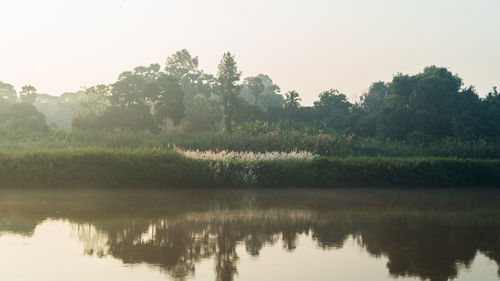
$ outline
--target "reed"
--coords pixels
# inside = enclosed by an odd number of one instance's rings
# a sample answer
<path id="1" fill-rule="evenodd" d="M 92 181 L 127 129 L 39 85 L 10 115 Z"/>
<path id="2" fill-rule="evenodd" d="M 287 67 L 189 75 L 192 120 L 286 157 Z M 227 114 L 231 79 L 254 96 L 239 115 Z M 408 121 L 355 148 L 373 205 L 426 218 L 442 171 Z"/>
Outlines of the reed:
<path id="1" fill-rule="evenodd" d="M 109 149 L 88 148 L 84 149 L 54 150 L 24 152 L 8 152 L 0 153 L 0 187 L 102 187 L 106 188 L 121 187 L 235 187 L 249 186 L 268 187 L 293 187 L 392 186 L 398 187 L 419 186 L 439 187 L 452 186 L 500 186 L 500 160 L 444 158 L 425 157 L 417 158 L 350 157 L 346 158 L 317 157 L 312 154 L 295 152 L 289 153 L 247 154 L 224 152 L 220 153 L 208 152 L 179 151 L 168 149 Z"/>

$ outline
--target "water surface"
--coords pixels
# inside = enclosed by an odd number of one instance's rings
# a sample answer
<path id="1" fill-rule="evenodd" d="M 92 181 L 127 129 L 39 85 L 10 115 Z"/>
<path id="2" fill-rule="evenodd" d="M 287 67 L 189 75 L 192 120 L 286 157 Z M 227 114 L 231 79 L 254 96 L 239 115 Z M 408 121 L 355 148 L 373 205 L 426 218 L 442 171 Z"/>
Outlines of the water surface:
<path id="1" fill-rule="evenodd" d="M 350 189 L 328 190 L 315 189 L 241 190 L 54 190 L 0 191 L 0 277 L 4 280 L 220 280 L 499 280 L 500 246 L 500 193 L 494 190 L 442 190 Z"/>

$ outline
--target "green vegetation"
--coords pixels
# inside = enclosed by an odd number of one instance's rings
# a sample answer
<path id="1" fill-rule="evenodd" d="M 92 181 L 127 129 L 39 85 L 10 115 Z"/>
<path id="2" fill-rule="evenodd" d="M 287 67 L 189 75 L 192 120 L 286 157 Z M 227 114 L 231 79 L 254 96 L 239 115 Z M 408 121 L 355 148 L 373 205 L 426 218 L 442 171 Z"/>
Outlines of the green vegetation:
<path id="1" fill-rule="evenodd" d="M 470 160 L 443 158 L 319 158 L 308 160 L 258 160 L 254 161 L 232 160 L 203 160 L 188 158 L 174 151 L 116 150 L 83 150 L 34 152 L 26 153 L 5 153 L 0 156 L 0 174 L 2 187 L 153 187 L 236 187 L 243 186 L 284 187 L 295 186 L 310 187 L 371 186 L 496 186 L 500 181 L 500 160 Z"/>
<path id="2" fill-rule="evenodd" d="M 431 66 L 416 75 L 396 74 L 391 82 L 374 82 L 356 103 L 349 102 L 346 95 L 335 89 L 323 91 L 312 106 L 301 106 L 299 93 L 292 91 L 282 94 L 269 76 L 262 74 L 244 78 L 241 84 L 235 57 L 228 52 L 222 57 L 216 77 L 198 69 L 198 59 L 183 49 L 167 59 L 164 69 L 157 63 L 121 73 L 114 84 L 89 87 L 78 93 L 66 93 L 59 97 L 39 94 L 34 86 L 24 86 L 18 94 L 11 84 L 0 82 L 0 139 L 2 186 L 62 186 L 66 185 L 133 186 L 335 186 L 399 185 L 404 186 L 431 186 L 500 185 L 498 163 L 500 156 L 500 96 L 496 88 L 482 98 L 470 87 L 463 87 L 462 79 L 445 68 Z M 321 158 L 314 159 L 237 161 L 189 159 L 172 150 L 175 146 L 185 150 L 259 152 L 281 152 L 308 151 Z"/>
<path id="3" fill-rule="evenodd" d="M 492 139 L 467 140 L 454 138 L 445 138 L 425 144 L 410 142 L 393 141 L 376 138 L 369 138 L 333 133 L 325 133 L 307 134 L 298 132 L 288 128 L 275 130 L 267 124 L 261 123 L 249 123 L 236 129 L 232 135 L 219 133 L 188 135 L 161 135 L 146 133 L 137 133 L 126 131 L 104 132 L 83 132 L 79 131 L 69 132 L 60 131 L 41 136 L 37 134 L 28 135 L 10 134 L 12 131 L 0 128 L 0 134 L 4 134 L 0 139 L 0 151 L 15 152 L 48 150 L 92 148 L 99 149 L 138 149 L 151 150 L 155 148 L 167 149 L 174 145 L 185 149 L 206 151 L 207 150 L 251 151 L 255 152 L 278 151 L 288 152 L 293 151 L 309 151 L 321 156 L 331 157 L 441 157 L 487 159 L 500 159 L 500 146 L 496 140 Z"/>
<path id="4" fill-rule="evenodd" d="M 0 82 L 0 111 L 5 111 L 11 103 L 19 102 L 32 104 L 45 115 L 50 126 L 58 129 L 86 131 L 111 131 L 122 130 L 160 134 L 189 134 L 225 132 L 230 133 L 233 128 L 255 123 L 278 124 L 286 123 L 302 132 L 319 131 L 404 142 L 427 143 L 446 138 L 490 141 L 500 136 L 500 96 L 496 87 L 482 97 L 477 94 L 473 86 L 464 87 L 462 79 L 445 68 L 433 66 L 426 67 L 422 72 L 415 75 L 396 74 L 390 82 L 374 81 L 356 103 L 349 101 L 344 93 L 334 89 L 321 92 L 313 106 L 301 106 L 299 93 L 293 90 L 283 94 L 270 77 L 264 74 L 247 77 L 240 82 L 241 74 L 238 70 L 235 57 L 228 52 L 222 57 L 216 76 L 206 73 L 198 68 L 198 57 L 194 57 L 186 50 L 181 50 L 167 58 L 164 69 L 158 64 L 137 67 L 132 70 L 121 73 L 115 83 L 90 87 L 76 93 L 64 93 L 60 98 L 38 93 L 34 86 L 24 86 L 18 94 L 11 84 Z"/>

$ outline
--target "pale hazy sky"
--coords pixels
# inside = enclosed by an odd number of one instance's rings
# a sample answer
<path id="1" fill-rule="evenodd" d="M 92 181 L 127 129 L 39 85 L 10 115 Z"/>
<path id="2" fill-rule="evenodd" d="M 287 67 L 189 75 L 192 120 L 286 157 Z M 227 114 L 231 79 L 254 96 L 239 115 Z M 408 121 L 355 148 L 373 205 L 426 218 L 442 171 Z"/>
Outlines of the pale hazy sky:
<path id="1" fill-rule="evenodd" d="M 223 53 L 229 51 L 236 55 L 238 66 L 245 76 L 267 73 L 284 91 L 294 89 L 298 91 L 306 104 L 311 104 L 322 90 L 336 88 L 352 99 L 360 94 L 375 80 L 389 81 L 396 72 L 417 73 L 428 65 L 445 66 L 463 78 L 466 85 L 475 85 L 480 95 L 484 96 L 494 85 L 500 85 L 500 0 L 253 0 L 249 1 L 229 0 L 141 0 L 0 0 L 0 81 L 11 83 L 19 90 L 22 85 L 32 84 L 41 92 L 58 95 L 66 91 L 77 91 L 83 86 L 114 82 L 120 73 L 138 66 L 157 62 L 163 65 L 167 57 L 176 51 L 185 48 L 199 57 L 201 68 L 213 74 Z"/>

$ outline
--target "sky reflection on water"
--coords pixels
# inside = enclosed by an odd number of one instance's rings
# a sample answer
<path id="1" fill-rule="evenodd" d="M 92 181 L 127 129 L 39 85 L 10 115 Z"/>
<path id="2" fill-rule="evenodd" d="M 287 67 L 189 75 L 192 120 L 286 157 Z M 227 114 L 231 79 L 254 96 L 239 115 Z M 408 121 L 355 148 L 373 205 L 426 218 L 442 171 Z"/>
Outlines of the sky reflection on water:
<path id="1" fill-rule="evenodd" d="M 203 191 L 199 192 L 163 191 L 110 191 L 82 190 L 73 192 L 0 192 L 0 256 L 2 280 L 280 280 L 421 280 L 499 280 L 500 242 L 500 222 L 497 191 L 482 191 L 478 193 L 448 191 L 431 192 L 409 191 L 371 191 L 368 195 L 364 190 L 316 191 Z"/>

